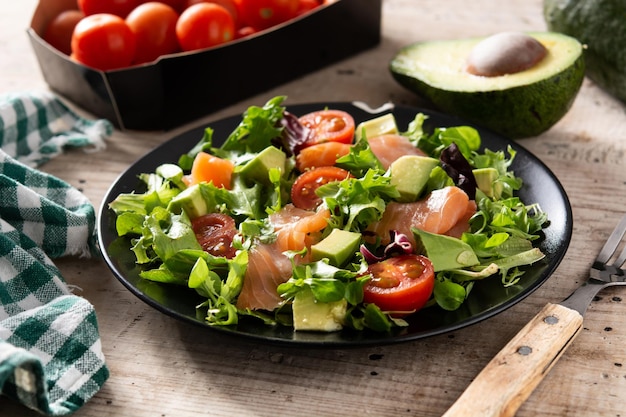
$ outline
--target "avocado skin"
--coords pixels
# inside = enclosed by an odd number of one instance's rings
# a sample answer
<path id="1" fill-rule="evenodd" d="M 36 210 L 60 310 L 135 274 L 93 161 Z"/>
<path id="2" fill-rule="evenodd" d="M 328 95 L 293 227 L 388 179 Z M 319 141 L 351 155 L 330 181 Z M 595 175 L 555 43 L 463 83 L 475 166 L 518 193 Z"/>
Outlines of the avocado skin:
<path id="1" fill-rule="evenodd" d="M 585 67 L 584 58 L 582 54 L 570 67 L 555 75 L 532 84 L 501 90 L 464 92 L 442 90 L 431 86 L 415 77 L 394 71 L 392 61 L 390 69 L 392 75 L 399 84 L 428 100 L 439 109 L 459 117 L 507 137 L 514 139 L 536 136 L 550 128 L 564 116 L 571 107 L 577 95 L 569 92 L 578 92 L 583 81 Z M 562 97 L 564 91 L 568 91 L 569 97 Z"/>
<path id="2" fill-rule="evenodd" d="M 626 2 L 619 0 L 544 0 L 544 18 L 548 27 L 552 31 L 559 32 L 574 37 L 587 46 L 584 51 L 586 66 L 586 75 L 600 87 L 620 100 L 626 103 Z"/>

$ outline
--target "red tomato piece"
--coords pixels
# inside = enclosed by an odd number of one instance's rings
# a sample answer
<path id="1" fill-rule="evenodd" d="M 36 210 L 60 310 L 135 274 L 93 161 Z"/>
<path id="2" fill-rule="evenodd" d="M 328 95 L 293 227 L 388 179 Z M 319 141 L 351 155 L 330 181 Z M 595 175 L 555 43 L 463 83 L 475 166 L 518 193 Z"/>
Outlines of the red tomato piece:
<path id="1" fill-rule="evenodd" d="M 90 15 L 102 13 L 110 13 L 124 18 L 136 7 L 144 1 L 141 0 L 78 0 L 79 9 L 83 11 L 85 15 Z"/>
<path id="2" fill-rule="evenodd" d="M 315 209 L 321 203 L 321 199 L 315 193 L 317 189 L 321 186 L 331 182 L 343 180 L 351 176 L 350 172 L 341 168 L 330 166 L 323 166 L 305 172 L 296 178 L 291 190 L 291 199 L 293 204 L 299 208 L 308 210 Z"/>
<path id="3" fill-rule="evenodd" d="M 304 147 L 331 141 L 343 143 L 352 143 L 355 131 L 355 123 L 353 117 L 345 111 L 328 109 L 317 111 L 299 117 L 299 120 L 302 125 L 310 129 L 311 132 L 308 139 L 304 145 Z"/>
<path id="4" fill-rule="evenodd" d="M 421 255 L 409 254 L 392 257 L 377 263 L 369 265 L 368 272 L 372 277 L 364 287 L 364 302 L 376 304 L 382 311 L 395 312 L 394 316 L 402 316 L 421 309 L 427 302 L 431 296 L 434 288 L 434 269 L 429 259 Z"/>
<path id="5" fill-rule="evenodd" d="M 180 46 L 185 51 L 189 51 L 207 48 L 225 43 L 234 39 L 235 35 L 235 24 L 232 15 L 223 7 L 214 3 L 199 3 L 187 8 L 179 17 L 176 27 L 176 32 Z"/>
<path id="6" fill-rule="evenodd" d="M 234 220 L 230 216 L 220 213 L 210 213 L 196 218 L 192 220 L 192 227 L 197 239 L 203 250 L 214 256 L 220 256 L 228 258 L 233 258 L 236 253 L 236 249 L 232 246 L 233 239 L 237 233 L 237 231 Z"/>
<path id="7" fill-rule="evenodd" d="M 57 15 L 48 25 L 43 35 L 43 39 L 59 51 L 67 55 L 71 55 L 71 41 L 73 30 L 80 20 L 85 16 L 83 12 L 79 10 L 66 10 Z"/>
<path id="8" fill-rule="evenodd" d="M 176 26 L 178 18 L 178 13 L 169 5 L 159 2 L 147 2 L 136 7 L 126 18 L 126 22 L 134 34 L 136 39 L 137 47 L 134 63 L 139 64 L 153 61 L 160 56 L 176 52 L 179 48 L 176 32 Z"/>
<path id="9" fill-rule="evenodd" d="M 136 50 L 136 38 L 124 19 L 112 14 L 102 13 L 87 16 L 78 23 L 74 30 L 71 43 L 72 49 L 72 57 L 85 65 L 105 71 L 129 66 L 133 61 Z"/>
<path id="10" fill-rule="evenodd" d="M 299 5 L 299 0 L 235 0 L 240 20 L 243 25 L 251 26 L 257 30 L 263 30 L 291 19 L 296 16 Z"/>

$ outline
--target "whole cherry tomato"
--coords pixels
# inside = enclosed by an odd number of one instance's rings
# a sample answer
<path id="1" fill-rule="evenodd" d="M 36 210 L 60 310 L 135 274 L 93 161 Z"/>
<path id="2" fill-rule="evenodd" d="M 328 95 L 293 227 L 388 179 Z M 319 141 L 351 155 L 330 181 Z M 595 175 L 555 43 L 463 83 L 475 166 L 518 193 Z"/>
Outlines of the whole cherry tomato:
<path id="1" fill-rule="evenodd" d="M 238 27 L 238 12 L 234 0 L 187 0 L 185 4 L 185 9 L 193 5 L 200 3 L 214 3 L 219 5 L 227 9 L 232 15 L 235 22 L 235 26 Z"/>
<path id="2" fill-rule="evenodd" d="M 242 25 L 251 26 L 259 31 L 273 26 L 291 19 L 295 17 L 299 7 L 299 0 L 235 0 Z"/>
<path id="3" fill-rule="evenodd" d="M 368 272 L 372 277 L 364 286 L 364 302 L 376 304 L 382 311 L 393 312 L 395 316 L 401 316 L 420 309 L 426 304 L 430 297 L 434 288 L 434 271 L 431 261 L 422 255 L 408 254 L 388 258 L 382 261 L 369 265 Z"/>
<path id="4" fill-rule="evenodd" d="M 122 18 L 112 14 L 101 13 L 87 16 L 76 25 L 72 38 L 72 57 L 87 66 L 102 70 L 110 70 L 129 66 L 133 61 L 136 50 L 136 42 L 134 34 Z"/>
<path id="5" fill-rule="evenodd" d="M 235 24 L 231 14 L 223 7 L 213 3 L 199 3 L 187 8 L 179 17 L 176 27 L 176 32 L 180 46 L 185 51 L 189 51 L 206 48 L 222 44 L 233 40 L 235 35 Z"/>
<path id="6" fill-rule="evenodd" d="M 178 14 L 172 7 L 160 2 L 147 2 L 136 7 L 126 18 L 126 22 L 134 34 L 136 39 L 137 47 L 134 63 L 139 64 L 153 61 L 160 56 L 176 52 L 179 48 L 178 41 L 176 34 L 176 26 L 178 18 Z"/>
<path id="7" fill-rule="evenodd" d="M 43 35 L 43 39 L 59 51 L 67 55 L 71 55 L 71 39 L 74 28 L 78 23 L 85 16 L 83 12 L 79 10 L 66 10 L 57 15 L 48 25 Z"/>
<path id="8" fill-rule="evenodd" d="M 144 1 L 141 0 L 78 0 L 79 9 L 83 11 L 85 15 L 91 15 L 101 13 L 107 13 L 114 14 L 123 18 L 124 18 L 136 7 Z"/>

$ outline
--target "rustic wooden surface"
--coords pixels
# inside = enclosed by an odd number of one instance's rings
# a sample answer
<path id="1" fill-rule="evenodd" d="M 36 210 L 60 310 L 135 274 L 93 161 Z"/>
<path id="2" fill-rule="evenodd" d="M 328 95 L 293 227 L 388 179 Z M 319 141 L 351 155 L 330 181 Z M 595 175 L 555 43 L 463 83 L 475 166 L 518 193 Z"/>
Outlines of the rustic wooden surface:
<path id="1" fill-rule="evenodd" d="M 129 293 L 113 276 L 101 260 L 61 259 L 56 262 L 68 282 L 81 288 L 80 293 L 95 306 L 111 377 L 100 392 L 74 415 L 79 417 L 116 415 L 149 416 L 266 416 L 289 415 L 328 416 L 438 416 L 447 410 L 484 366 L 546 303 L 560 301 L 583 281 L 593 258 L 626 208 L 626 107 L 586 80 L 570 112 L 554 128 L 538 137 L 519 141 L 551 168 L 563 184 L 573 205 L 574 233 L 566 257 L 553 276 L 531 296 L 500 315 L 471 327 L 428 339 L 396 345 L 350 349 L 314 350 L 267 345 L 215 334 L 164 316 Z M 390 100 L 399 104 L 426 105 L 393 82 L 385 65 L 399 48 L 413 41 L 481 36 L 505 30 L 545 30 L 541 0 L 510 0 L 502 3 L 485 0 L 385 0 L 383 6 L 383 39 L 379 47 L 249 99 L 170 132 L 115 132 L 105 151 L 91 154 L 71 150 L 41 168 L 83 190 L 98 209 L 107 188 L 128 165 L 158 144 L 187 129 L 228 115 L 239 114 L 250 105 L 257 105 L 278 94 L 287 94 L 289 103 L 360 100 L 375 106 Z M 581 333 L 519 411 L 517 416 L 624 416 L 626 412 L 626 291 L 620 288 L 605 290 L 587 312 Z M 4 1 L 0 18 L 0 92 L 47 89 L 25 33 L 37 0 Z M 31 416 L 36 414 L 0 397 L 0 414 L 7 416 Z"/>

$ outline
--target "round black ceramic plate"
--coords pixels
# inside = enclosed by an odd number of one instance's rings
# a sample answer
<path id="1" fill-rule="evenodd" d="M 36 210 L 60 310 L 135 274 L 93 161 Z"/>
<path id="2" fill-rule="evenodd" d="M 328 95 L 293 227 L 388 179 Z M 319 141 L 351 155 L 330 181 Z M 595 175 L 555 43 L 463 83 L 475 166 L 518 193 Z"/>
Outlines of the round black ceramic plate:
<path id="1" fill-rule="evenodd" d="M 480 129 L 484 149 L 505 150 L 510 144 L 517 152 L 511 169 L 525 181 L 519 196 L 525 203 L 537 202 L 548 215 L 550 222 L 538 244 L 547 257 L 543 260 L 531 266 L 518 284 L 507 288 L 502 287 L 499 275 L 476 283 L 464 305 L 456 311 L 448 312 L 436 307 L 424 309 L 408 318 L 409 326 L 397 329 L 390 333 L 360 332 L 345 330 L 331 333 L 297 332 L 282 326 L 267 326 L 253 318 L 243 318 L 236 327 L 215 327 L 207 325 L 202 314 L 196 311 L 196 307 L 202 300 L 191 290 L 143 280 L 139 276 L 139 268 L 135 263 L 129 240 L 117 236 L 115 230 L 115 215 L 107 206 L 119 194 L 139 190 L 138 174 L 152 172 L 162 163 L 174 163 L 201 139 L 204 127 L 191 130 L 176 137 L 156 148 L 141 158 L 119 177 L 109 189 L 102 203 L 98 221 L 98 235 L 100 247 L 106 262 L 114 274 L 129 291 L 154 308 L 177 319 L 200 325 L 211 331 L 223 332 L 267 342 L 297 345 L 341 347 L 389 344 L 419 339 L 448 332 L 471 325 L 500 313 L 523 299 L 539 287 L 555 270 L 565 255 L 572 234 L 572 213 L 568 198 L 557 178 L 541 161 L 517 143 Z M 405 130 L 419 111 L 429 116 L 425 124 L 426 131 L 439 127 L 469 125 L 464 121 L 428 110 L 390 105 L 385 108 L 372 110 L 360 103 L 330 102 L 286 106 L 291 113 L 300 115 L 327 107 L 345 110 L 354 116 L 357 123 L 392 111 L 401 130 Z M 217 142 L 225 139 L 241 120 L 241 114 L 209 124 L 214 130 L 213 138 Z"/>

